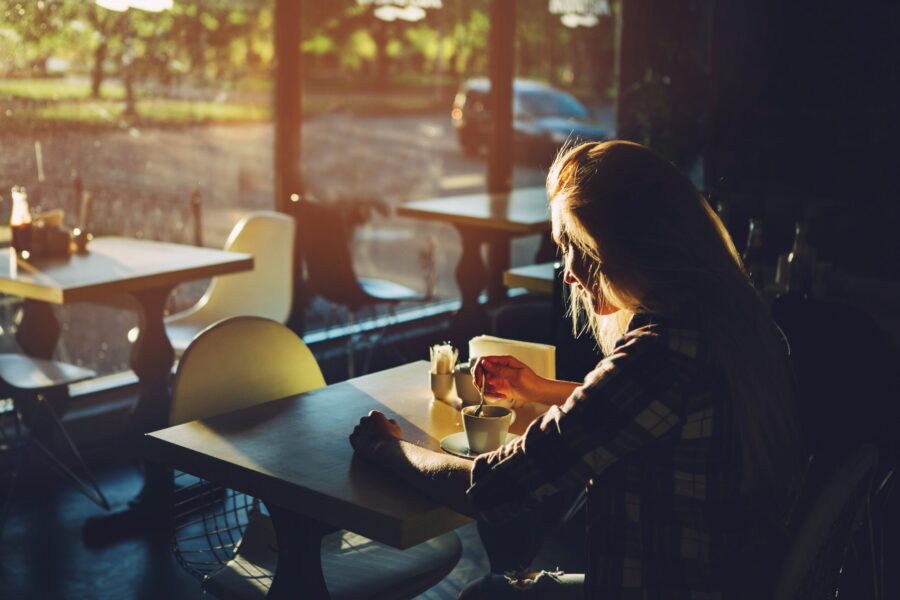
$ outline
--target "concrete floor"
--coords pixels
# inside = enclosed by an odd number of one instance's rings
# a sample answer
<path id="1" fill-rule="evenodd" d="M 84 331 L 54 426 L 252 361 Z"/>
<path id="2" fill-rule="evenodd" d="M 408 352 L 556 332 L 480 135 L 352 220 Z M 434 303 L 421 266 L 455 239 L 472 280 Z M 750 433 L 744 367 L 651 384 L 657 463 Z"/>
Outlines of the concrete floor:
<path id="1" fill-rule="evenodd" d="M 127 539 L 104 547 L 90 547 L 82 539 L 82 527 L 86 519 L 106 513 L 59 476 L 35 451 L 25 455 L 0 532 L 0 598 L 45 600 L 62 599 L 165 599 L 176 600 L 202 597 L 200 584 L 177 563 L 167 533 L 150 538 Z M 137 464 L 125 457 L 115 444 L 115 432 L 120 428 L 128 408 L 127 399 L 104 398 L 99 402 L 88 397 L 76 399 L 67 417 L 70 432 L 81 446 L 113 510 L 122 510 L 141 488 L 142 476 Z M 488 572 L 488 562 L 473 523 L 458 530 L 464 546 L 463 557 L 449 577 L 420 597 L 429 600 L 453 599 L 466 583 Z M 549 539 L 535 565 L 541 569 L 580 563 L 573 552 L 578 546 L 569 535 Z M 0 504 L 7 481 L 4 470 L 0 482 Z M 8 466 L 8 456 L 0 452 L 0 470 Z"/>

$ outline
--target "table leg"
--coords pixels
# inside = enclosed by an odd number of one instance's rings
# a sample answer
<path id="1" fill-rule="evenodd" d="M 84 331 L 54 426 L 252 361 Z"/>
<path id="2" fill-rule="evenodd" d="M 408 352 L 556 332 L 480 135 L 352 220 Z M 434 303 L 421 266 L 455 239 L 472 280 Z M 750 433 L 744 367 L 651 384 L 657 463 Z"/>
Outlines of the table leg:
<path id="1" fill-rule="evenodd" d="M 139 335 L 132 348 L 130 363 L 139 380 L 139 398 L 129 422 L 128 443 L 140 442 L 142 434 L 167 426 L 171 400 L 168 388 L 168 381 L 175 355 L 164 328 L 164 308 L 172 287 L 167 287 L 131 292 L 139 307 Z M 133 536 L 167 535 L 171 529 L 172 497 L 173 485 L 171 467 L 150 461 L 144 465 L 144 484 L 138 496 L 130 501 L 127 510 L 88 519 L 82 529 L 86 544 L 100 546 Z"/>
<path id="2" fill-rule="evenodd" d="M 321 563 L 321 542 L 323 537 L 337 529 L 280 507 L 266 503 L 274 525 L 278 548 L 277 565 L 267 597 L 273 599 L 302 598 L 326 599 L 330 597 L 327 588 Z"/>
<path id="3" fill-rule="evenodd" d="M 141 434 L 167 426 L 171 399 L 168 388 L 168 381 L 175 355 L 164 326 L 164 313 L 166 301 L 173 287 L 168 287 L 131 292 L 139 307 L 139 335 L 133 346 L 130 358 L 130 363 L 139 380 L 140 392 L 138 403 L 132 415 L 132 426 L 135 433 Z"/>
<path id="4" fill-rule="evenodd" d="M 484 333 L 488 325 L 488 316 L 479 301 L 479 297 L 488 279 L 488 274 L 481 256 L 481 247 L 483 239 L 478 231 L 473 228 L 457 225 L 457 229 L 462 241 L 462 253 L 456 269 L 456 278 L 461 296 L 461 307 L 454 320 L 453 327 L 454 342 L 458 344 L 460 340 L 467 340 L 470 335 L 476 333 Z"/>
<path id="5" fill-rule="evenodd" d="M 556 261 L 559 255 L 559 251 L 555 242 L 554 242 L 550 233 L 541 234 L 539 247 L 535 255 L 535 263 L 540 263 Z"/>
<path id="6" fill-rule="evenodd" d="M 60 333 L 60 326 L 49 303 L 27 299 L 24 302 L 22 317 L 16 332 L 16 340 L 24 353 L 35 358 L 50 359 L 54 353 Z"/>
<path id="7" fill-rule="evenodd" d="M 507 297 L 507 290 L 503 283 L 503 273 L 510 268 L 510 240 L 508 236 L 500 234 L 496 234 L 488 240 L 488 259 L 487 282 L 488 300 L 490 304 L 497 304 L 503 302 Z"/>

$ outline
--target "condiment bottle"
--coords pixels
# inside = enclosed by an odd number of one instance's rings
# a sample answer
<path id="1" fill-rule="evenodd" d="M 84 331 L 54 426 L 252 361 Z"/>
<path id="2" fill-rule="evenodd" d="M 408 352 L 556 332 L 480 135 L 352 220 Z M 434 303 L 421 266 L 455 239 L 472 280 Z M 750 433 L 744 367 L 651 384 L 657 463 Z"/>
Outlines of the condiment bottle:
<path id="1" fill-rule="evenodd" d="M 715 211 L 723 225 L 727 231 L 731 232 L 730 223 L 730 211 L 729 206 L 727 202 L 723 200 L 717 200 L 715 207 Z"/>
<path id="2" fill-rule="evenodd" d="M 808 243 L 807 236 L 808 231 L 806 223 L 797 221 L 795 231 L 795 238 L 791 251 L 788 256 L 788 268 L 787 293 L 806 295 L 811 294 L 816 261 L 816 250 Z"/>
<path id="3" fill-rule="evenodd" d="M 747 242 L 742 258 L 744 263 L 745 268 L 755 288 L 762 289 L 764 285 L 764 279 L 763 232 L 762 219 L 753 217 L 750 221 Z"/>
<path id="4" fill-rule="evenodd" d="M 10 218 L 11 242 L 12 247 L 19 253 L 31 251 L 32 220 L 29 207 L 27 195 L 25 188 L 20 186 L 15 186 L 11 189 L 12 203 L 12 208 Z"/>

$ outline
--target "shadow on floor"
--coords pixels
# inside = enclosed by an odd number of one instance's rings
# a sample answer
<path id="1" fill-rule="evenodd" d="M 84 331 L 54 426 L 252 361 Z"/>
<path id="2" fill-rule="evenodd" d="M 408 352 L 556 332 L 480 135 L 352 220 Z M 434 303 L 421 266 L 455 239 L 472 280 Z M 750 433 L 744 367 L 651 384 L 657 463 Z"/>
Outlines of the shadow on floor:
<path id="1" fill-rule="evenodd" d="M 103 548 L 88 548 L 82 540 L 81 527 L 85 520 L 105 512 L 62 480 L 41 461 L 29 456 L 24 463 L 0 538 L 0 598 L 31 600 L 116 598 L 121 599 L 195 599 L 201 596 L 200 584 L 178 565 L 165 538 L 155 540 L 131 539 Z M 464 584 L 488 572 L 488 562 L 473 523 L 457 530 L 464 544 L 463 556 L 456 568 L 445 580 L 420 597 L 427 600 L 454 599 Z M 94 457 L 91 461 L 101 487 L 115 510 L 121 510 L 140 489 L 142 478 L 137 467 Z M 551 568 L 565 564 L 572 545 L 563 536 L 549 540 L 536 564 L 536 568 Z"/>
<path id="2" fill-rule="evenodd" d="M 82 538 L 82 525 L 89 517 L 105 514 L 103 510 L 65 481 L 32 451 L 25 454 L 4 521 L 0 515 L 0 599 L 46 600 L 65 599 L 194 599 L 201 596 L 200 584 L 176 562 L 169 539 L 163 535 L 154 540 L 136 538 L 99 548 L 86 546 Z M 134 391 L 114 390 L 87 401 L 83 397 L 73 401 L 66 419 L 69 432 L 80 446 L 113 510 L 123 510 L 141 489 L 143 478 L 138 467 L 117 450 L 116 434 L 122 430 Z M 468 582 L 488 572 L 488 560 L 479 540 L 474 523 L 456 530 L 463 542 L 463 556 L 454 571 L 442 582 L 420 597 L 429 600 L 453 599 Z M 583 553 L 583 522 L 574 521 L 566 530 L 548 540 L 534 567 L 579 569 Z M 6 498 L 8 454 L 0 451 L 0 508 Z"/>
<path id="3" fill-rule="evenodd" d="M 17 483 L 0 541 L 0 597 L 25 599 L 166 598 L 174 600 L 185 598 L 197 599 L 200 585 L 178 566 L 165 539 L 150 540 L 132 539 L 105 548 L 89 548 L 82 542 L 81 529 L 85 519 L 105 512 L 61 479 L 39 461 L 27 458 Z M 121 510 L 140 489 L 142 479 L 138 469 L 129 465 L 104 464 L 94 460 L 93 465 L 100 485 L 114 509 Z"/>

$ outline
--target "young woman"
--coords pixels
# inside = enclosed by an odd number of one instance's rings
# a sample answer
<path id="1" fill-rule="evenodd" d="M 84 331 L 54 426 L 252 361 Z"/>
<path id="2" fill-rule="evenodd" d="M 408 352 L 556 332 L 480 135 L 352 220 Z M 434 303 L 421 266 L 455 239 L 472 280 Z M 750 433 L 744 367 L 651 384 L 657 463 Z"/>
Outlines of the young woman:
<path id="1" fill-rule="evenodd" d="M 513 521 L 548 510 L 558 495 L 587 486 L 587 566 L 585 575 L 486 576 L 463 591 L 466 598 L 545 597 L 684 599 L 769 598 L 781 551 L 771 533 L 785 520 L 805 462 L 794 421 L 792 388 L 785 343 L 747 278 L 738 255 L 722 223 L 685 176 L 654 152 L 637 144 L 620 141 L 582 144 L 559 155 L 547 179 L 554 238 L 565 258 L 565 279 L 572 289 L 572 314 L 576 329 L 588 327 L 606 356 L 581 384 L 545 380 L 511 357 L 482 357 L 474 375 L 492 397 L 553 404 L 516 442 L 469 462 L 404 443 L 398 426 L 376 411 L 362 419 L 349 440 L 358 453 L 403 476 L 416 487 L 460 511 L 490 523 Z"/>

